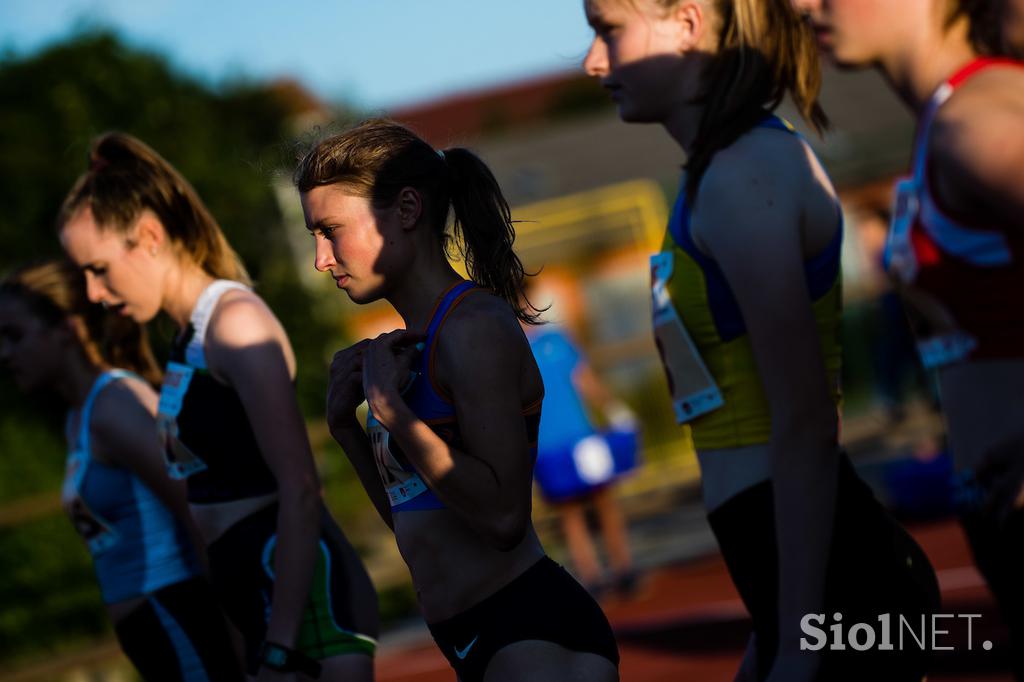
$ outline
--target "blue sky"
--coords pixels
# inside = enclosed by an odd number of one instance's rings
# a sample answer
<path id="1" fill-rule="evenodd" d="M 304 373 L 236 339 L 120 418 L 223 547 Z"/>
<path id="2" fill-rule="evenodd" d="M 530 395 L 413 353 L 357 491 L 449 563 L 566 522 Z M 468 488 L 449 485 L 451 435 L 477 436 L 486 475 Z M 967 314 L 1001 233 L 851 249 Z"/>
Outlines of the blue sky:
<path id="1" fill-rule="evenodd" d="M 113 27 L 129 43 L 165 54 L 178 69 L 213 84 L 240 77 L 259 79 L 288 75 L 298 78 L 322 98 L 378 109 L 418 101 L 480 86 L 578 67 L 590 34 L 583 17 L 582 0 L 294 0 L 290 2 L 258 2 L 235 0 L 0 0 L 0 48 L 26 55 L 87 26 Z"/>

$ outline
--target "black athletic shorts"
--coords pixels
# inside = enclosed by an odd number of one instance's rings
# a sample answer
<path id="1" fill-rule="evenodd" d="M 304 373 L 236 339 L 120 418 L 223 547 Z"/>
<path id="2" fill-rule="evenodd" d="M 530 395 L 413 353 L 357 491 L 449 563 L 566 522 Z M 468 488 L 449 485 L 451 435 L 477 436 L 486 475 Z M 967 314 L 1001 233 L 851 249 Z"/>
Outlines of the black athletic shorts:
<path id="1" fill-rule="evenodd" d="M 122 649 L 146 682 L 242 682 L 244 677 L 230 640 L 223 617 L 208 583 L 202 578 L 196 577 L 167 586 L 147 595 L 145 602 L 115 624 L 114 629 Z"/>
<path id="2" fill-rule="evenodd" d="M 1024 509 L 1016 509 L 1005 519 L 998 519 L 989 511 L 984 508 L 983 499 L 958 504 L 958 515 L 970 545 L 975 562 L 994 596 L 1003 619 L 1009 631 L 1011 669 L 1016 679 L 1024 681 Z"/>
<path id="3" fill-rule="evenodd" d="M 858 477 L 845 454 L 840 459 L 834 527 L 827 567 L 823 622 L 814 626 L 826 632 L 827 640 L 819 679 L 833 681 L 857 680 L 920 681 L 928 670 L 927 653 L 914 646 L 888 651 L 831 650 L 833 614 L 841 612 L 844 636 L 855 623 L 865 623 L 880 631 L 879 615 L 891 613 L 892 633 L 898 632 L 901 615 L 920 632 L 921 616 L 939 611 L 939 590 L 934 570 L 920 547 L 877 501 L 869 487 Z M 769 480 L 741 492 L 707 515 L 734 583 L 752 618 L 756 638 L 758 679 L 765 679 L 773 664 L 778 644 L 778 561 L 772 487 Z"/>
<path id="4" fill-rule="evenodd" d="M 601 608 L 579 583 L 561 566 L 545 556 L 499 591 L 467 610 L 451 618 L 428 626 L 436 643 L 457 673 L 460 682 L 480 682 L 493 655 L 506 646 L 520 641 L 537 640 L 552 642 L 573 651 L 598 654 L 618 666 L 619 656 L 616 642 L 609 624 Z"/>
<path id="5" fill-rule="evenodd" d="M 208 556 L 213 587 L 227 615 L 240 631 L 245 641 L 247 671 L 254 675 L 258 672 L 260 648 L 264 640 L 273 596 L 274 578 L 273 574 L 278 505 L 271 504 L 238 522 L 208 546 Z M 348 601 L 351 588 L 344 558 L 338 555 L 334 545 L 322 534 L 308 600 L 295 648 L 311 658 L 321 660 L 337 655 L 359 653 L 373 656 L 376 646 L 376 623 L 360 622 L 357 612 Z"/>

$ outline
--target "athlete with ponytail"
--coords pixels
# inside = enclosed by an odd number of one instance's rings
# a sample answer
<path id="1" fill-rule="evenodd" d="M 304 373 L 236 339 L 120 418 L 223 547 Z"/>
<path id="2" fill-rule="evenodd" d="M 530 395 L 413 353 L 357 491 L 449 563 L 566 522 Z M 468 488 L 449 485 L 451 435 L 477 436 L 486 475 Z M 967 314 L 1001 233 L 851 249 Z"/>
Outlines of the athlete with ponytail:
<path id="1" fill-rule="evenodd" d="M 125 134 L 109 133 L 93 142 L 89 170 L 78 179 L 66 198 L 59 217 L 60 237 L 67 253 L 85 274 L 89 299 L 142 323 L 165 311 L 179 329 L 163 381 L 157 420 L 169 474 L 186 481 L 191 512 L 206 542 L 212 582 L 223 607 L 245 639 L 248 672 L 262 680 L 291 679 L 370 680 L 377 627 L 376 596 L 364 567 L 324 506 L 304 422 L 294 393 L 295 359 L 286 334 L 273 313 L 249 287 L 246 271 L 194 189 L 169 163 L 140 141 Z"/>
<path id="2" fill-rule="evenodd" d="M 535 322 L 537 311 L 519 301 L 525 271 L 512 249 L 514 232 L 506 202 L 493 175 L 475 155 L 461 147 L 437 151 L 406 128 L 385 120 L 372 120 L 317 144 L 302 158 L 295 174 L 308 228 L 315 239 L 315 268 L 330 274 L 356 304 L 386 299 L 402 317 L 406 327 L 336 353 L 331 369 L 328 409 L 330 431 L 345 451 L 382 518 L 392 528 L 415 585 L 422 611 L 436 642 L 463 682 L 518 680 L 617 680 L 618 653 L 612 632 L 599 606 L 565 570 L 546 557 L 531 522 L 531 485 L 544 385 L 519 322 Z M 455 249 L 464 258 L 471 280 L 463 279 L 448 261 Z M 357 421 L 356 407 L 366 399 L 371 409 L 366 431 Z"/>
<path id="3" fill-rule="evenodd" d="M 1024 515 L 1024 402 L 1019 399 L 1024 379 L 1024 311 L 1019 300 L 1024 281 L 1024 63 L 1000 56 L 1014 41 L 1015 14 L 1023 8 L 1018 0 L 925 0 L 913 3 L 890 3 L 885 0 L 799 0 L 824 49 L 840 66 L 874 66 L 919 119 L 911 175 L 899 184 L 887 256 L 889 266 L 903 283 L 908 304 L 927 325 L 918 329 L 918 344 L 923 363 L 937 370 L 942 404 L 958 481 L 957 508 L 977 562 L 1010 629 L 1015 675 L 1024 681 Z"/>
<path id="4" fill-rule="evenodd" d="M 188 511 L 184 485 L 165 476 L 154 419 L 160 375 L 140 325 L 87 302 L 83 276 L 70 264 L 56 261 L 22 268 L 0 281 L 0 362 L 11 372 L 20 389 L 27 391 L 45 390 L 58 394 L 70 408 L 65 431 L 69 448 L 63 492 L 64 507 L 91 554 L 102 597 L 122 649 L 144 679 L 188 682 L 241 681 L 243 674 L 208 583 L 202 576 L 194 541 L 199 541 Z"/>
<path id="5" fill-rule="evenodd" d="M 740 671 L 740 679 L 799 680 L 920 680 L 926 671 L 922 653 L 906 651 L 834 651 L 819 646 L 807 624 L 823 635 L 838 612 L 844 624 L 874 623 L 882 613 L 915 621 L 938 602 L 934 575 L 922 552 L 876 501 L 838 446 L 842 221 L 839 203 L 828 177 L 806 142 L 772 111 L 789 95 L 807 124 L 819 131 L 827 120 L 817 101 L 820 77 L 813 37 L 787 0 L 585 0 L 585 11 L 595 34 L 583 67 L 610 91 L 624 122 L 661 124 L 687 155 L 684 175 L 661 253 L 652 258 L 655 335 L 666 367 L 678 421 L 689 422 L 700 463 L 705 507 L 731 576 L 752 617 L 754 634 Z"/>

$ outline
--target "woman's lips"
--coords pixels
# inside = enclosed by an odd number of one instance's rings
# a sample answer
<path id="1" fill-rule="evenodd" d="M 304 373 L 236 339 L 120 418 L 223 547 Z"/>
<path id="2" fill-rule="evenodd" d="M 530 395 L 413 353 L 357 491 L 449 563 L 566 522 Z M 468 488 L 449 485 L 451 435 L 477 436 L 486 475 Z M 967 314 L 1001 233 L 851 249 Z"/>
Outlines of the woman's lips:
<path id="1" fill-rule="evenodd" d="M 819 46 L 824 47 L 831 47 L 833 40 L 833 33 L 831 29 L 821 26 L 814 26 L 813 29 L 816 40 Z"/>

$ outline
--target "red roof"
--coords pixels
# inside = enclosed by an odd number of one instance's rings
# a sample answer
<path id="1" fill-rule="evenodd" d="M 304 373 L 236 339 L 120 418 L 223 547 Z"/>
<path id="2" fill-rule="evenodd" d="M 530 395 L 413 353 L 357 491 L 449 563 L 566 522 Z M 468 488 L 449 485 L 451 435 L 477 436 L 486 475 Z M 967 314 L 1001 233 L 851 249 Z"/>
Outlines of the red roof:
<path id="1" fill-rule="evenodd" d="M 518 127 L 550 118 L 580 102 L 610 102 L 595 80 L 578 71 L 554 74 L 453 95 L 436 100 L 394 110 L 389 114 L 392 118 L 409 126 L 433 145 L 443 147 L 507 128 Z"/>

